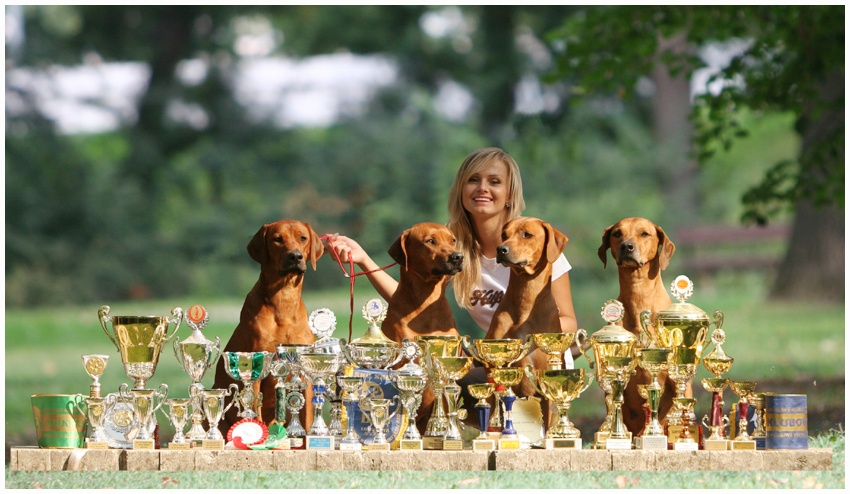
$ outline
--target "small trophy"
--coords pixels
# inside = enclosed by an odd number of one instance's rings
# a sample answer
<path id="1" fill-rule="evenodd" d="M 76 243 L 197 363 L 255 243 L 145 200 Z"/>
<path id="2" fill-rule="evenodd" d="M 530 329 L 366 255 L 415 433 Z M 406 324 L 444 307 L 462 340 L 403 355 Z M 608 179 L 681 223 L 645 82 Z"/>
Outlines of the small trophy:
<path id="1" fill-rule="evenodd" d="M 97 398 L 101 397 L 101 385 L 99 381 L 100 378 L 103 374 L 108 363 L 109 355 L 95 354 L 82 355 L 82 359 L 85 370 L 92 379 L 90 386 L 90 397 Z"/>
<path id="2" fill-rule="evenodd" d="M 434 394 L 434 398 L 430 416 L 423 435 L 423 448 L 427 450 L 441 450 L 448 425 L 443 401 L 445 381 L 439 374 L 433 359 L 439 357 L 461 356 L 461 340 L 459 336 L 441 336 L 417 336 L 415 340 L 422 350 L 424 366 L 430 387 Z"/>
<path id="3" fill-rule="evenodd" d="M 299 359 L 305 374 L 312 383 L 314 414 L 313 421 L 306 437 L 306 449 L 313 449 L 334 450 L 334 436 L 330 435 L 330 431 L 323 417 L 323 406 L 325 402 L 325 393 L 327 386 L 327 380 L 336 374 L 340 367 L 341 359 L 338 354 L 330 353 L 305 353 L 300 355 Z"/>
<path id="4" fill-rule="evenodd" d="M 556 406 L 558 419 L 557 423 L 550 426 L 546 433 L 545 449 L 582 449 L 582 442 L 580 432 L 569 420 L 568 413 L 572 401 L 588 388 L 593 380 L 593 374 L 585 373 L 585 369 L 556 369 L 536 370 L 529 364 L 524 367 L 525 374 L 536 391 Z"/>
<path id="5" fill-rule="evenodd" d="M 704 440 L 704 450 L 720 451 L 729 449 L 729 443 L 725 433 L 725 428 L 729 422 L 728 417 L 724 415 L 723 410 L 724 403 L 723 398 L 723 392 L 729 382 L 720 376 L 729 371 L 734 361 L 731 357 L 727 356 L 721 347 L 725 340 L 725 332 L 718 327 L 713 333 L 711 338 L 715 346 L 712 352 L 703 359 L 703 365 L 714 377 L 700 379 L 704 389 L 712 394 L 712 403 L 709 421 L 708 416 L 703 416 L 703 425 L 709 429 L 710 433 L 709 437 Z"/>
<path id="6" fill-rule="evenodd" d="M 362 409 L 368 409 L 369 417 L 376 432 L 366 447 L 369 451 L 390 451 L 390 445 L 386 437 L 386 429 L 390 422 L 398 412 L 401 407 L 397 404 L 395 412 L 389 413 L 389 408 L 394 401 L 398 401 L 398 395 L 391 399 L 383 398 L 373 398 L 369 396 L 361 396 L 359 400 Z M 368 404 L 364 403 L 368 400 Z"/>
<path id="7" fill-rule="evenodd" d="M 511 387 L 520 383 L 524 375 L 523 369 L 514 367 L 498 367 L 491 370 L 491 376 L 496 384 L 504 386 L 505 391 L 502 397 L 502 401 L 504 405 L 504 427 L 497 445 L 500 450 L 509 449 L 520 449 L 520 442 L 517 430 L 513 427 L 513 416 L 512 412 L 513 404 L 517 398 Z"/>
<path id="8" fill-rule="evenodd" d="M 640 436 L 635 438 L 636 449 L 651 450 L 666 450 L 668 446 L 668 439 L 664 433 L 664 428 L 659 421 L 659 408 L 664 389 L 658 379 L 658 374 L 668 369 L 672 350 L 668 348 L 645 348 L 637 350 L 638 364 L 650 374 L 650 382 L 645 388 L 645 397 L 643 391 L 640 395 L 647 400 L 650 415 L 649 422 Z"/>
<path id="9" fill-rule="evenodd" d="M 757 450 L 764 450 L 765 448 L 766 435 L 765 422 L 765 407 L 766 403 L 765 398 L 765 393 L 752 393 L 750 400 L 755 408 L 755 427 L 752 436 L 753 439 L 756 443 Z"/>
<path id="10" fill-rule="evenodd" d="M 451 450 L 455 451 L 463 449 L 460 420 L 465 419 L 465 409 L 460 415 L 458 409 L 458 401 L 461 389 L 456 381 L 464 377 L 472 367 L 473 361 L 471 357 L 434 357 L 434 361 L 438 373 L 447 383 L 443 388 L 446 399 L 448 424 L 443 442 L 443 450 Z"/>
<path id="11" fill-rule="evenodd" d="M 154 438 L 151 433 L 152 425 L 156 423 L 155 412 L 160 409 L 168 395 L 168 386 L 165 384 L 161 384 L 158 390 L 148 389 L 129 389 L 128 383 L 122 383 L 119 388 L 120 398 L 132 402 L 134 417 L 134 425 L 137 430 L 133 442 L 133 449 L 155 449 Z M 128 435 L 133 435 L 132 432 Z"/>
<path id="12" fill-rule="evenodd" d="M 404 412 L 408 418 L 408 425 L 399 443 L 399 449 L 404 450 L 422 450 L 424 446 L 421 436 L 416 426 L 416 420 L 418 409 L 422 401 L 422 393 L 428 382 L 428 378 L 423 368 L 411 361 L 398 370 L 391 372 L 391 381 L 398 390 Z M 421 357 L 421 350 L 417 344 L 408 341 L 412 344 L 409 357 L 412 356 L 411 360 Z"/>
<path id="13" fill-rule="evenodd" d="M 290 419 L 285 428 L 290 439 L 291 448 L 300 448 L 304 446 L 304 438 L 307 433 L 300 420 L 300 411 L 304 406 L 306 402 L 303 391 L 309 385 L 301 379 L 303 369 L 300 362 L 300 355 L 312 351 L 312 345 L 302 344 L 281 344 L 276 346 L 278 358 L 284 360 L 288 365 L 288 381 L 285 375 L 283 380 L 285 407 L 289 412 Z"/>
<path id="14" fill-rule="evenodd" d="M 475 405 L 476 414 L 479 426 L 480 434 L 477 438 L 473 440 L 472 445 L 474 451 L 484 451 L 495 450 L 495 441 L 489 437 L 487 432 L 489 423 L 490 413 L 491 407 L 487 400 L 494 393 L 495 387 L 493 383 L 484 383 L 482 384 L 469 384 L 468 389 L 471 396 L 479 401 Z"/>
<path id="15" fill-rule="evenodd" d="M 91 396 L 88 397 L 78 394 L 77 399 L 74 404 L 78 411 L 86 417 L 91 427 L 89 436 L 86 440 L 86 449 L 108 449 L 108 437 L 102 426 L 104 417 L 114 406 L 117 401 L 117 395 L 111 393 L 105 398 L 99 396 L 95 397 Z M 85 402 L 85 412 L 80 407 L 80 402 Z"/>
<path id="16" fill-rule="evenodd" d="M 691 430 L 693 425 L 692 420 L 694 416 L 689 410 L 692 410 L 696 401 L 695 398 L 676 398 L 672 399 L 677 406 L 675 410 L 681 410 L 681 429 L 673 445 L 673 450 L 680 451 L 696 451 L 700 448 L 698 443 L 691 434 Z"/>
<path id="17" fill-rule="evenodd" d="M 611 375 L 610 380 L 612 392 L 612 402 L 614 406 L 614 419 L 612 423 L 611 433 L 606 440 L 605 449 L 609 450 L 620 449 L 625 449 L 630 450 L 632 445 L 630 437 L 623 423 L 622 410 L 622 405 L 624 401 L 623 392 L 629 379 L 629 375 L 633 373 L 636 362 L 633 357 L 622 357 L 608 356 L 606 362 L 606 366 Z"/>
<path id="18" fill-rule="evenodd" d="M 347 426 L 345 435 L 340 442 L 339 449 L 342 451 L 358 451 L 362 450 L 362 445 L 356 432 L 352 418 L 354 415 L 354 409 L 358 402 L 358 398 L 356 394 L 364 382 L 364 378 L 359 376 L 337 376 L 337 384 L 344 390 L 343 397 L 343 401 L 346 408 Z"/>
<path id="19" fill-rule="evenodd" d="M 227 389 L 206 389 L 201 392 L 203 402 L 204 412 L 209 424 L 209 429 L 205 438 L 202 444 L 202 448 L 206 450 L 220 450 L 224 448 L 224 438 L 218 428 L 218 424 L 224 414 L 236 403 L 236 399 L 231 400 L 229 404 L 225 407 L 225 399 L 229 396 L 233 396 L 239 392 L 239 386 L 235 383 L 231 383 Z"/>
<path id="20" fill-rule="evenodd" d="M 533 334 L 533 338 L 534 342 L 542 351 L 548 355 L 547 369 L 552 370 L 563 369 L 564 355 L 570 348 L 575 340 L 581 348 L 587 339 L 587 332 L 583 329 L 578 329 L 576 333 L 537 333 Z"/>
<path id="21" fill-rule="evenodd" d="M 729 387 L 739 398 L 736 412 L 737 420 L 737 435 L 729 444 L 731 450 L 756 450 L 756 442 L 749 435 L 747 431 L 747 418 L 749 402 L 749 398 L 754 392 L 757 383 L 750 381 L 728 381 Z"/>
<path id="22" fill-rule="evenodd" d="M 235 400 L 239 411 L 238 416 L 242 418 L 255 419 L 259 416 L 258 411 L 262 403 L 262 392 L 255 393 L 253 383 L 264 379 L 271 370 L 271 362 L 275 354 L 270 352 L 223 352 L 224 360 L 224 367 L 228 375 L 234 379 L 242 382 L 243 388 L 237 395 Z"/>
<path id="23" fill-rule="evenodd" d="M 167 400 L 168 412 L 167 416 L 175 429 L 175 434 L 168 446 L 168 449 L 189 449 L 190 445 L 183 433 L 184 428 L 188 418 L 188 414 L 189 406 L 192 400 L 191 398 L 173 398 Z"/>

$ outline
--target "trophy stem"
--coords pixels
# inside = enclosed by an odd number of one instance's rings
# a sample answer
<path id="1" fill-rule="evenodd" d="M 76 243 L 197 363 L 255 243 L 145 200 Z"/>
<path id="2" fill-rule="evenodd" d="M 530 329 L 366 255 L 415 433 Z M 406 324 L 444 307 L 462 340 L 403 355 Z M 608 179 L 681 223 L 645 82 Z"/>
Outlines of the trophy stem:
<path id="1" fill-rule="evenodd" d="M 435 397 L 433 403 L 432 413 L 427 423 L 426 427 L 425 436 L 432 437 L 444 437 L 447 431 L 448 423 L 443 406 L 443 398 L 444 392 L 443 385 L 439 384 L 435 384 L 433 387 Z"/>
<path id="2" fill-rule="evenodd" d="M 354 417 L 356 400 L 346 400 L 345 403 L 346 413 L 348 418 L 347 423 L 346 433 L 341 442 L 343 444 L 361 445 L 360 441 L 355 429 L 353 417 Z"/>
<path id="3" fill-rule="evenodd" d="M 448 440 L 454 440 L 461 439 L 460 428 L 457 409 L 461 388 L 457 385 L 447 385 L 444 390 L 448 411 L 448 425 L 445 437 Z"/>
<path id="4" fill-rule="evenodd" d="M 550 429 L 550 433 L 547 433 L 547 438 L 566 438 L 579 437 L 580 433 L 568 417 L 568 413 L 571 406 L 571 400 L 560 400 L 554 402 L 555 404 L 558 416 L 558 420 L 556 425 Z"/>
<path id="5" fill-rule="evenodd" d="M 489 430 L 500 431 L 503 424 L 501 411 L 503 406 L 502 397 L 504 393 L 503 391 L 494 391 L 493 395 L 494 399 L 494 405 L 491 411 L 491 416 L 489 422 Z"/>
<path id="6" fill-rule="evenodd" d="M 504 420 L 505 424 L 502 433 L 503 438 L 512 438 L 517 436 L 518 434 L 513 425 L 512 414 L 512 407 L 516 397 L 508 387 L 508 392 L 502 398 L 505 407 L 504 416 Z"/>
<path id="7" fill-rule="evenodd" d="M 476 439 L 489 439 L 487 432 L 489 421 L 491 409 L 490 404 L 486 403 L 480 404 L 476 404 L 475 407 L 479 426 L 480 434 Z"/>
<path id="8" fill-rule="evenodd" d="M 664 435 L 664 429 L 659 420 L 659 412 L 660 400 L 663 390 L 657 380 L 657 373 L 651 376 L 651 384 L 647 390 L 648 395 L 647 400 L 649 405 L 650 415 L 649 423 L 646 427 L 644 435 L 655 436 L 660 435 Z"/>
<path id="9" fill-rule="evenodd" d="M 314 413 L 312 425 L 307 435 L 316 436 L 325 436 L 329 435 L 329 430 L 323 418 L 323 406 L 325 402 L 324 396 L 325 388 L 324 378 L 318 377 L 314 380 L 313 389 L 314 397 L 311 399 L 314 406 Z"/>
<path id="10" fill-rule="evenodd" d="M 342 413 L 342 403 L 338 400 L 332 400 L 331 403 L 330 418 L 330 422 L 328 426 L 329 434 L 336 437 L 342 437 L 343 432 L 341 419 Z"/>
<path id="11" fill-rule="evenodd" d="M 408 426 L 402 438 L 412 440 L 420 440 L 421 436 L 416 426 L 416 420 L 418 408 L 421 403 L 421 395 L 417 395 L 412 393 L 408 393 L 403 396 L 403 401 L 408 418 Z"/>

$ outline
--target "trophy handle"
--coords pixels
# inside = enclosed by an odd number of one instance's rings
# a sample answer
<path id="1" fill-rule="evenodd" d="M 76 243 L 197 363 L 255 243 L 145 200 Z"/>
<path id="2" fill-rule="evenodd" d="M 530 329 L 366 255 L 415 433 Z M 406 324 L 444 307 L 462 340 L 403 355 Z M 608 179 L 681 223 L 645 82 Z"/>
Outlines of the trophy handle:
<path id="1" fill-rule="evenodd" d="M 226 392 L 224 393 L 224 397 L 233 396 L 235 398 L 231 400 L 230 404 L 225 407 L 222 411 L 222 415 L 228 411 L 231 407 L 239 401 L 235 396 L 239 393 L 239 386 L 235 383 L 231 383 L 228 387 Z M 238 405 L 237 408 L 241 409 L 241 405 Z"/>
<path id="2" fill-rule="evenodd" d="M 533 337 L 530 333 L 526 338 L 521 347 L 520 355 L 516 359 L 512 361 L 507 364 L 508 366 L 522 359 L 527 356 L 533 344 Z"/>
<path id="3" fill-rule="evenodd" d="M 129 394 L 129 385 L 126 383 L 122 383 L 119 387 L 119 394 L 122 400 L 127 401 L 132 401 L 132 395 Z"/>
<path id="4" fill-rule="evenodd" d="M 215 339 L 215 344 L 212 349 L 215 353 L 215 357 L 213 357 L 210 361 L 208 368 L 214 368 L 217 363 L 220 357 L 222 352 L 221 347 L 221 342 L 220 337 L 216 336 Z"/>
<path id="5" fill-rule="evenodd" d="M 639 317 L 642 329 L 642 337 L 641 346 L 646 347 L 651 343 L 655 343 L 654 339 L 649 331 L 649 327 L 652 323 L 651 318 L 652 314 L 652 310 L 644 310 L 640 313 Z"/>
<path id="6" fill-rule="evenodd" d="M 179 328 L 181 323 L 183 319 L 183 309 L 179 307 L 175 307 L 172 312 L 173 319 L 169 319 L 169 322 L 175 323 L 174 328 L 171 333 L 172 334 L 167 335 L 163 342 L 166 342 L 174 336 Z"/>
<path id="7" fill-rule="evenodd" d="M 708 415 L 704 415 L 702 419 L 702 424 L 705 428 L 709 429 L 710 428 Z"/>
<path id="8" fill-rule="evenodd" d="M 110 311 L 110 307 L 105 305 L 99 308 L 98 313 L 98 317 L 102 328 L 108 338 L 112 341 L 116 348 L 120 351 L 120 347 L 107 328 L 108 315 Z"/>
<path id="9" fill-rule="evenodd" d="M 185 368 L 184 361 L 182 354 L 179 348 L 179 338 L 175 338 L 172 342 L 172 347 L 177 361 L 180 365 L 181 368 Z"/>
<path id="10" fill-rule="evenodd" d="M 579 328 L 575 334 L 575 338 L 574 342 L 577 346 L 580 352 L 580 354 L 584 356 L 587 361 L 590 361 L 586 354 L 584 349 L 588 337 L 585 329 Z"/>
<path id="11" fill-rule="evenodd" d="M 485 363 L 476 352 L 474 347 L 471 343 L 470 335 L 461 335 L 461 345 L 464 350 L 470 356 L 481 363 Z M 430 359 L 430 351 L 426 351 L 427 358 Z"/>
<path id="12" fill-rule="evenodd" d="M 585 391 L 589 388 L 593 381 L 595 376 L 593 373 L 587 373 L 588 378 L 585 384 L 582 388 L 579 394 L 583 393 Z"/>
<path id="13" fill-rule="evenodd" d="M 527 364 L 523 369 L 526 376 L 529 382 L 537 393 L 541 396 L 545 396 L 542 391 L 539 387 L 537 381 L 537 376 L 533 372 L 534 369 L 532 364 Z"/>
<path id="14" fill-rule="evenodd" d="M 85 396 L 79 393 L 74 395 L 73 407 L 78 411 L 85 417 L 88 418 L 88 413 L 84 412 L 82 408 L 80 408 L 80 404 L 85 401 Z M 86 409 L 89 406 L 86 404 Z"/>
<path id="15" fill-rule="evenodd" d="M 160 410 L 162 406 L 165 402 L 167 398 L 169 391 L 167 384 L 163 383 L 159 386 L 158 390 L 154 396 L 160 397 L 157 405 L 153 410 L 152 414 L 155 415 L 156 411 Z"/>

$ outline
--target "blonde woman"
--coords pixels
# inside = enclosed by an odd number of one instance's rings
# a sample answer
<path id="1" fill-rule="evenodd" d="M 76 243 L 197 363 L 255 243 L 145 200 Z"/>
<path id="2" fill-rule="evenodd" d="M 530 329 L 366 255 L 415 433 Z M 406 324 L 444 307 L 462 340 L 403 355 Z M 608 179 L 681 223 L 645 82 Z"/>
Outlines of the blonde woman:
<path id="1" fill-rule="evenodd" d="M 449 216 L 448 226 L 458 239 L 459 249 L 464 255 L 463 269 L 451 281 L 458 305 L 469 312 L 472 318 L 486 333 L 493 315 L 507 287 L 510 269 L 496 262 L 496 248 L 502 243 L 501 232 L 505 222 L 520 216 L 525 206 L 519 169 L 514 159 L 500 148 L 490 147 L 477 150 L 468 155 L 461 165 L 450 190 L 448 206 Z M 562 253 L 553 265 L 552 280 L 552 293 L 558 306 L 561 331 L 565 333 L 576 333 L 577 326 L 568 273 L 572 267 Z M 326 248 L 335 250 L 343 262 L 353 261 L 364 271 L 373 271 L 379 267 L 355 241 L 340 235 L 329 238 Z M 399 283 L 383 270 L 366 275 L 383 299 L 390 300 Z M 573 368 L 573 358 L 569 351 L 565 354 L 565 368 Z"/>

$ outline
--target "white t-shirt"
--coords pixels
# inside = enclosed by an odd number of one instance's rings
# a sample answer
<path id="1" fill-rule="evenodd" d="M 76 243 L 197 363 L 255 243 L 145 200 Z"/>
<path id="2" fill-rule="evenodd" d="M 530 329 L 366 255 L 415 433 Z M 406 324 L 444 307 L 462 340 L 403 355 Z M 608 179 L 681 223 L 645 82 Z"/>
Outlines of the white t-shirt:
<path id="1" fill-rule="evenodd" d="M 495 259 L 481 256 L 481 284 L 474 289 L 470 297 L 470 307 L 468 311 L 475 322 L 486 332 L 489 328 L 493 316 L 507 288 L 510 276 L 510 269 L 498 263 Z M 552 282 L 568 272 L 572 268 L 563 253 L 553 264 L 552 275 Z M 574 368 L 572 354 L 568 350 L 564 356 L 565 368 L 570 369 Z"/>

